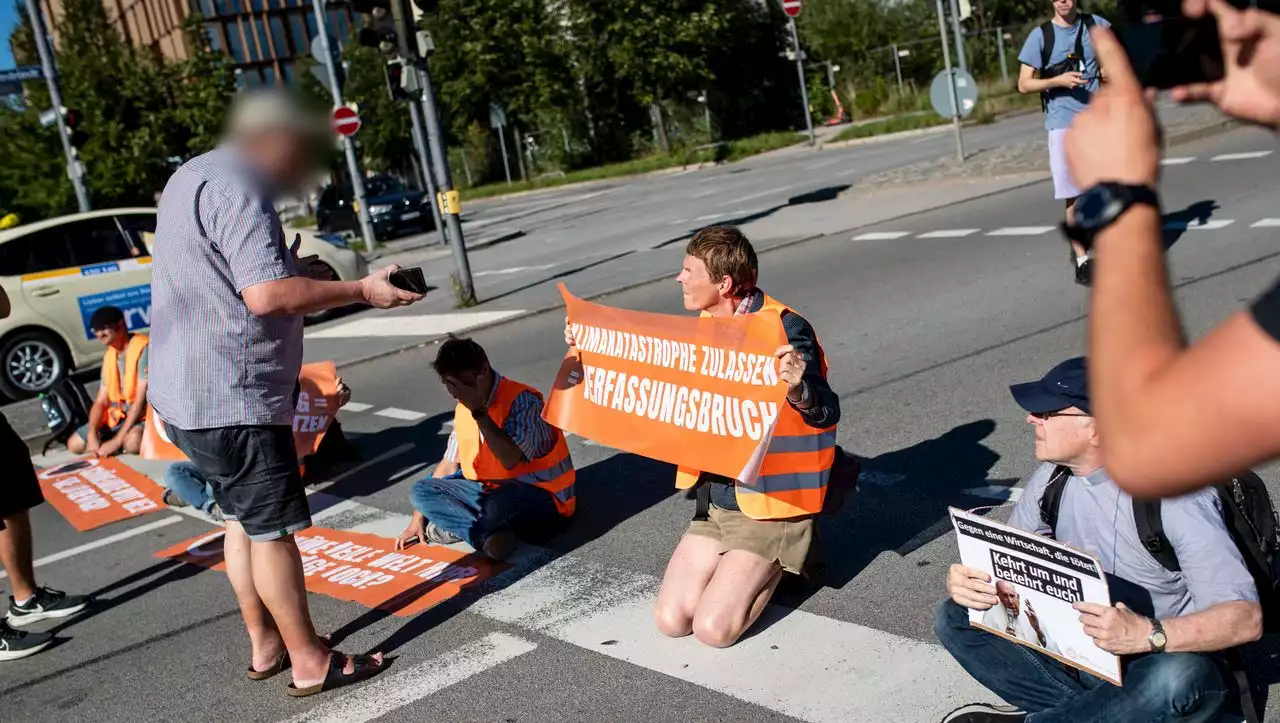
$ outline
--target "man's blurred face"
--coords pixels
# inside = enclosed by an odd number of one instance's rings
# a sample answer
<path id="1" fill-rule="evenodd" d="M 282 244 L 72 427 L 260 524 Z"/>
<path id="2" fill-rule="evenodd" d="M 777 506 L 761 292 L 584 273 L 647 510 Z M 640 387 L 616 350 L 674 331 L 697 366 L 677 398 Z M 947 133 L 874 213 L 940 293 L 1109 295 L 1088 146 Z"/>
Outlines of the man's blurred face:
<path id="1" fill-rule="evenodd" d="M 1048 415 L 1029 414 L 1026 421 L 1035 428 L 1035 451 L 1038 460 L 1058 464 L 1069 464 L 1079 459 L 1089 451 L 1093 431 L 1092 418 L 1076 407 L 1070 407 Z"/>
<path id="2" fill-rule="evenodd" d="M 252 142 L 254 158 L 260 169 L 269 176 L 273 183 L 282 188 L 293 188 L 304 182 L 315 169 L 316 155 L 315 143 L 302 134 L 289 130 L 271 130 L 256 134 Z"/>
<path id="3" fill-rule="evenodd" d="M 1012 584 L 1006 581 L 998 581 L 996 584 L 996 595 L 1001 605 L 1007 609 L 1013 615 L 1017 615 L 1020 611 L 1020 597 Z"/>
<path id="4" fill-rule="evenodd" d="M 1077 0 L 1054 0 L 1053 4 L 1054 10 L 1057 16 L 1068 20 L 1076 10 L 1077 6 Z"/>
<path id="5" fill-rule="evenodd" d="M 686 255 L 683 262 L 682 269 L 676 280 L 682 285 L 684 307 L 690 311 L 705 311 L 713 308 L 719 303 L 722 297 L 721 290 L 722 285 L 721 280 L 713 281 L 704 262 L 700 259 L 690 255 Z"/>
<path id="6" fill-rule="evenodd" d="M 118 348 L 124 345 L 128 335 L 127 329 L 124 323 L 120 323 L 93 330 L 95 337 L 105 346 L 114 346 Z"/>

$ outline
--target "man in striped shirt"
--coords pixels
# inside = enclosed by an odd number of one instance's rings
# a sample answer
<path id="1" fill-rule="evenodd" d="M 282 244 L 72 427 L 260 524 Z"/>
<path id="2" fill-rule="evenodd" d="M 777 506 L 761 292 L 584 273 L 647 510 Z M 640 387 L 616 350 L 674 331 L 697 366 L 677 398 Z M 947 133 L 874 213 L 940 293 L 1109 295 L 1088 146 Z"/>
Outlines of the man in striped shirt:
<path id="1" fill-rule="evenodd" d="M 500 411 L 499 395 L 504 386 L 513 385 L 492 368 L 484 351 L 474 340 L 451 337 L 442 344 L 433 367 L 459 404 L 455 416 L 455 428 L 449 438 L 444 456 L 431 477 L 417 481 L 410 494 L 415 511 L 413 519 L 396 543 L 399 550 L 414 540 L 445 545 L 464 541 L 492 557 L 503 560 L 510 552 L 516 532 L 542 533 L 554 528 L 562 519 L 564 505 L 557 505 L 555 495 L 540 486 L 520 481 L 517 467 L 552 456 L 563 438 L 560 431 L 542 419 L 543 398 L 531 388 L 517 389 L 505 411 Z M 469 453 L 464 450 L 466 440 L 460 439 L 458 415 L 464 410 L 478 422 L 479 442 Z M 499 473 L 514 480 L 480 479 L 485 465 L 478 458 L 492 455 L 502 464 Z"/>
<path id="2" fill-rule="evenodd" d="M 253 649 L 247 677 L 259 681 L 291 668 L 290 696 L 307 695 L 361 680 L 381 670 L 381 655 L 346 656 L 331 650 L 316 634 L 308 610 L 300 556 L 292 535 L 310 526 L 311 518 L 296 459 L 291 426 L 302 356 L 302 316 L 312 312 L 358 304 L 387 308 L 409 304 L 422 298 L 390 284 L 391 265 L 357 282 L 322 279 L 289 249 L 273 203 L 276 196 L 305 182 L 312 174 L 316 154 L 325 140 L 322 121 L 306 114 L 287 96 L 276 91 L 242 94 L 230 117 L 229 138 L 216 149 L 184 164 L 168 182 L 159 203 L 153 265 L 149 401 L 174 442 L 210 482 L 226 522 L 225 560 Z"/>

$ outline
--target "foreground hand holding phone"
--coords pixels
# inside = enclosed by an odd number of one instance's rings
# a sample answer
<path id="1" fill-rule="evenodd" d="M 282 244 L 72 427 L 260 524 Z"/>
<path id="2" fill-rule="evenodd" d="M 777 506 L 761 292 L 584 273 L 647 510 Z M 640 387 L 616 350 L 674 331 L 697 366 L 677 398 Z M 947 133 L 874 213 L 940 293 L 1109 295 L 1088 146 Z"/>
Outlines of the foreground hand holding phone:
<path id="1" fill-rule="evenodd" d="M 1255 8 L 1237 9 L 1223 0 L 1184 0 L 1184 12 L 1195 19 L 1210 13 L 1217 19 L 1225 69 L 1224 78 L 1215 82 L 1188 85 L 1173 89 L 1173 99 L 1184 102 L 1205 101 L 1214 103 L 1225 113 L 1242 120 L 1280 130 L 1280 15 Z"/>

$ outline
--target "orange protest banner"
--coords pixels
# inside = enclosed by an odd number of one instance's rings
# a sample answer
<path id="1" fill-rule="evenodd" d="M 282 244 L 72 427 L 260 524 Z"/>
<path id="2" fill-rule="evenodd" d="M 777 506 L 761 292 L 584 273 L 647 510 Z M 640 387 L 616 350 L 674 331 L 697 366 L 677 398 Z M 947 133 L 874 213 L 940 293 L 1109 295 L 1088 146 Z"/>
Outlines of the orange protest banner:
<path id="1" fill-rule="evenodd" d="M 563 362 L 545 406 L 544 418 L 559 428 L 621 450 L 746 481 L 753 480 L 788 387 L 778 378 L 774 351 L 787 342 L 778 313 L 766 312 L 730 318 L 687 317 L 623 310 L 574 298 L 562 284 L 560 288 L 577 345 Z"/>
<path id="2" fill-rule="evenodd" d="M 469 554 L 449 548 L 419 544 L 402 551 L 394 551 L 394 540 L 369 534 L 314 527 L 294 535 L 302 557 L 306 588 L 311 592 L 357 603 L 370 608 L 380 608 L 401 616 L 412 616 L 454 597 L 466 588 L 510 567 L 476 553 Z M 222 550 L 223 531 L 219 530 L 184 541 L 156 553 L 157 558 L 171 558 L 225 572 Z"/>
<path id="3" fill-rule="evenodd" d="M 297 455 L 299 460 L 316 452 L 323 437 L 338 411 L 337 381 L 336 367 L 333 360 L 306 364 L 302 367 L 299 377 L 300 390 L 296 404 L 293 428 Z M 140 455 L 145 459 L 183 461 L 188 459 L 169 439 L 154 410 L 148 407 Z"/>
<path id="4" fill-rule="evenodd" d="M 95 459 L 91 458 L 78 460 L 38 471 L 39 482 L 45 499 L 77 529 L 82 532 L 115 522 L 151 512 L 164 507 L 162 500 L 163 489 L 150 479 L 115 458 Z"/>

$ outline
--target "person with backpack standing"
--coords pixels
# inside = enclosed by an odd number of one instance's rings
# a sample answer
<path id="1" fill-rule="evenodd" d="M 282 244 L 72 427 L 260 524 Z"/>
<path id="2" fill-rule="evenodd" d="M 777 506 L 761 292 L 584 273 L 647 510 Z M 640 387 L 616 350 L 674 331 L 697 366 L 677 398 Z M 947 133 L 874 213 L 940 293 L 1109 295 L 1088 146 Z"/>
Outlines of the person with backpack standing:
<path id="1" fill-rule="evenodd" d="M 39 652 L 53 643 L 54 635 L 48 632 L 28 632 L 17 629 L 43 620 L 67 618 L 85 610 L 90 602 L 86 596 L 69 594 L 37 585 L 34 571 L 30 510 L 45 502 L 26 444 L 0 413 L 0 458 L 9 460 L 14 469 L 4 475 L 0 488 L 0 562 L 9 577 L 11 593 L 7 613 L 0 621 L 0 661 L 10 661 L 24 658 Z M 10 314 L 10 302 L 4 291 L 0 289 L 0 320 Z"/>
<path id="2" fill-rule="evenodd" d="M 950 599 L 943 602 L 935 619 L 935 631 L 944 647 L 977 680 L 1017 709 L 978 703 L 962 707 L 945 718 L 944 723 L 1029 723 L 1161 720 L 1214 721 L 1237 692 L 1231 656 L 1232 648 L 1259 639 L 1264 626 L 1256 579 L 1225 521 L 1234 513 L 1214 489 L 1152 503 L 1131 498 L 1112 481 L 1105 466 L 1105 448 L 1091 414 L 1085 359 L 1076 357 L 1058 365 L 1040 380 L 1009 388 L 1035 431 L 1035 454 L 1042 464 L 1031 474 L 1008 522 L 1011 526 L 1055 539 L 1097 557 L 1107 574 L 1114 607 L 1082 602 L 1074 604 L 1085 630 L 1099 648 L 1122 657 L 1123 686 L 1117 686 L 1058 662 L 1050 657 L 970 625 L 967 609 L 988 610 L 1001 602 L 989 574 L 957 564 L 951 566 L 946 584 Z"/>
<path id="3" fill-rule="evenodd" d="M 1079 0 L 1053 0 L 1054 16 L 1031 32 L 1018 55 L 1020 66 L 1017 88 L 1023 94 L 1039 93 L 1045 117 L 1050 166 L 1054 187 L 1054 197 L 1065 202 L 1066 221 L 1072 221 L 1074 205 L 1081 192 L 1069 173 L 1063 143 L 1065 134 L 1076 116 L 1087 107 L 1093 94 L 1099 90 L 1102 76 L 1089 33 L 1094 26 L 1109 27 L 1108 21 L 1097 15 L 1078 12 Z M 1071 253 L 1076 282 L 1086 286 L 1090 284 L 1090 264 L 1087 249 L 1073 241 Z"/>

